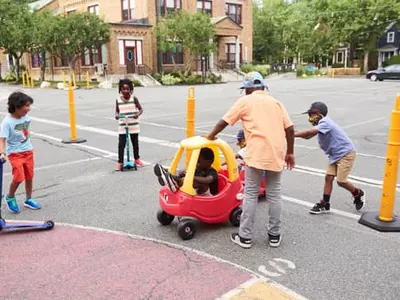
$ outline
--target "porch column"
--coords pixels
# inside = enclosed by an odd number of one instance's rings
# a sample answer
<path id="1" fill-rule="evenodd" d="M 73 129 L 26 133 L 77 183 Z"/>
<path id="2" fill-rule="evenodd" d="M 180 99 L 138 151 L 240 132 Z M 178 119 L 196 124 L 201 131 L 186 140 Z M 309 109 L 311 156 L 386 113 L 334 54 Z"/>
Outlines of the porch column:
<path id="1" fill-rule="evenodd" d="M 235 69 L 239 70 L 240 68 L 240 45 L 238 36 L 236 36 L 235 39 L 236 48 L 235 51 Z"/>
<path id="2" fill-rule="evenodd" d="M 214 68 L 214 52 L 211 51 L 209 55 L 209 60 L 210 70 L 213 70 Z M 210 42 L 211 45 L 213 43 L 213 39 L 211 37 Z"/>
<path id="3" fill-rule="evenodd" d="M 334 54 L 333 53 L 332 64 L 335 64 L 336 60 L 336 50 Z"/>
<path id="4" fill-rule="evenodd" d="M 348 61 L 348 48 L 346 48 L 345 51 L 344 66 L 344 68 L 347 68 L 348 63 L 347 59 Z"/>

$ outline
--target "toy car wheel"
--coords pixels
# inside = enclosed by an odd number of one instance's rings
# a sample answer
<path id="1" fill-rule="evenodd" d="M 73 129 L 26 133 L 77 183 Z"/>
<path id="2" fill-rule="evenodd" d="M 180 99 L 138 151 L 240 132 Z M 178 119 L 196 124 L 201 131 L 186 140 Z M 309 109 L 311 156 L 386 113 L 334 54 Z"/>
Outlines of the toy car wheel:
<path id="1" fill-rule="evenodd" d="M 229 219 L 230 222 L 233 226 L 238 227 L 240 224 L 240 220 L 242 212 L 242 209 L 240 207 L 236 207 L 231 213 Z"/>
<path id="2" fill-rule="evenodd" d="M 45 222 L 46 226 L 47 226 L 46 229 L 50 230 L 54 228 L 55 224 L 53 221 L 49 220 Z"/>
<path id="3" fill-rule="evenodd" d="M 180 237 L 184 240 L 189 240 L 193 238 L 196 232 L 196 227 L 194 222 L 190 220 L 184 220 L 178 224 L 178 233 Z"/>
<path id="4" fill-rule="evenodd" d="M 159 222 L 161 224 L 165 226 L 170 225 L 173 221 L 175 217 L 171 215 L 168 214 L 162 210 L 159 210 L 157 213 L 157 219 Z"/>

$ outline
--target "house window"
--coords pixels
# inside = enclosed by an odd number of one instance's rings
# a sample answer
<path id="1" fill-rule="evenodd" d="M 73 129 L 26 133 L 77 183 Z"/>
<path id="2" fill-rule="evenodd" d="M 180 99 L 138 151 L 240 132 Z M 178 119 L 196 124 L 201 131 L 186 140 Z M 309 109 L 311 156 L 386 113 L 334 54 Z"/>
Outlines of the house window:
<path id="1" fill-rule="evenodd" d="M 182 8 L 182 0 L 161 0 L 161 14 L 164 15 L 167 13 L 174 13 L 178 10 Z"/>
<path id="2" fill-rule="evenodd" d="M 37 51 L 32 52 L 32 68 L 39 68 L 40 66 L 40 55 L 39 51 L 35 50 Z"/>
<path id="3" fill-rule="evenodd" d="M 177 44 L 177 45 L 172 51 L 164 52 L 163 55 L 163 64 L 167 65 L 168 64 L 177 64 L 183 64 L 183 51 L 182 44 Z"/>
<path id="4" fill-rule="evenodd" d="M 343 54 L 343 52 L 338 52 L 337 55 L 337 63 L 341 63 L 340 64 L 344 63 Z"/>
<path id="5" fill-rule="evenodd" d="M 394 43 L 395 36 L 395 32 L 388 32 L 387 35 L 387 43 Z"/>
<path id="6" fill-rule="evenodd" d="M 197 11 L 199 12 L 203 12 L 211 16 L 212 16 L 212 1 L 210 0 L 197 0 Z"/>
<path id="7" fill-rule="evenodd" d="M 91 13 L 96 14 L 98 17 L 99 13 L 99 5 L 90 5 L 92 6 L 88 6 L 88 12 Z"/>
<path id="8" fill-rule="evenodd" d="M 91 48 L 93 49 L 85 49 L 82 59 L 82 65 L 85 66 L 91 66 L 100 63 L 102 63 L 102 54 L 100 49 L 95 47 Z"/>
<path id="9" fill-rule="evenodd" d="M 226 15 L 228 16 L 234 21 L 239 24 L 242 24 L 242 6 L 243 5 L 239 4 L 226 3 L 225 7 Z"/>
<path id="10" fill-rule="evenodd" d="M 128 20 L 132 20 L 134 17 L 135 4 L 135 0 L 121 0 L 122 2 L 122 20 L 126 21 Z"/>
<path id="11" fill-rule="evenodd" d="M 61 53 L 61 58 L 57 56 L 54 57 L 54 66 L 57 67 L 67 67 L 68 65 L 68 56 L 63 53 Z"/>
<path id="12" fill-rule="evenodd" d="M 236 44 L 232 43 L 228 44 L 226 44 L 226 51 L 227 63 L 235 63 L 236 55 Z M 240 43 L 240 62 L 242 62 L 242 46 Z"/>

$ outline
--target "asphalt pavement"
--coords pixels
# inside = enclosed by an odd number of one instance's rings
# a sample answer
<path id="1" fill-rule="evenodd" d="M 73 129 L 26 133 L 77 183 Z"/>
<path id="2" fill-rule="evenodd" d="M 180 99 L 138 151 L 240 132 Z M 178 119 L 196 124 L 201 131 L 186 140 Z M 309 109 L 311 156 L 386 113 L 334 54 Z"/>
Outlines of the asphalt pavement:
<path id="1" fill-rule="evenodd" d="M 150 164 L 136 172 L 114 173 L 117 145 L 117 122 L 113 120 L 116 90 L 75 90 L 78 137 L 87 139 L 87 143 L 80 145 L 64 145 L 60 140 L 69 138 L 68 92 L 55 90 L 25 89 L 36 100 L 31 111 L 32 123 L 32 139 L 35 148 L 36 162 L 35 197 L 44 207 L 39 211 L 22 210 L 19 215 L 4 214 L 5 219 L 36 220 L 52 219 L 57 223 L 72 224 L 111 230 L 167 242 L 196 250 L 243 267 L 253 272 L 272 280 L 309 299 L 321 300 L 330 299 L 398 299 L 400 295 L 399 255 L 400 235 L 395 233 L 379 233 L 356 223 L 361 214 L 355 211 L 349 194 L 335 186 L 331 204 L 335 210 L 331 215 L 313 216 L 308 213 L 308 208 L 320 200 L 323 186 L 323 173 L 328 162 L 315 140 L 297 140 L 295 150 L 297 170 L 284 171 L 283 182 L 284 206 L 283 214 L 282 243 L 276 250 L 267 246 L 266 231 L 268 204 L 261 199 L 257 216 L 253 249 L 244 250 L 232 244 L 228 236 L 234 229 L 228 224 L 210 226 L 199 223 L 196 238 L 184 242 L 178 236 L 175 222 L 167 227 L 160 226 L 156 219 L 159 185 L 153 174 L 151 164 L 158 163 L 169 165 L 179 143 L 185 136 L 185 122 L 187 87 L 173 87 L 138 88 L 134 91 L 144 107 L 144 113 L 141 119 L 140 148 L 141 158 Z M 324 101 L 329 106 L 329 115 L 346 130 L 357 148 L 357 162 L 352 174 L 353 181 L 367 192 L 367 204 L 363 211 L 379 211 L 390 113 L 394 106 L 396 94 L 400 87 L 400 81 L 369 82 L 363 79 L 285 79 L 267 81 L 271 94 L 285 105 L 297 129 L 309 128 L 307 118 L 302 114 L 313 101 Z M 208 132 L 240 95 L 239 83 L 196 86 L 196 133 L 201 134 Z M 6 113 L 6 97 L 14 88 L 0 86 L 0 113 Z M 222 137 L 236 149 L 234 138 L 239 125 L 226 129 Z M 11 179 L 8 165 L 5 170 L 5 185 Z M 23 189 L 20 189 L 19 202 L 23 201 Z M 396 211 L 400 211 L 400 201 L 395 204 Z M 8 274 L 3 268 L 0 278 Z M 210 294 L 203 299 L 212 299 Z"/>

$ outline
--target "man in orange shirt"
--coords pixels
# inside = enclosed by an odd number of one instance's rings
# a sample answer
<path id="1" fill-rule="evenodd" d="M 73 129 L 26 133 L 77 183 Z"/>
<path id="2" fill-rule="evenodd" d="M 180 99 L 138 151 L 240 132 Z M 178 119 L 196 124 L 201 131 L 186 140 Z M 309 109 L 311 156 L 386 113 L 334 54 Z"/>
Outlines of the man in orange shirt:
<path id="1" fill-rule="evenodd" d="M 295 166 L 294 157 L 294 127 L 284 106 L 279 102 L 264 92 L 265 87 L 262 75 L 257 72 L 251 72 L 245 76 L 242 89 L 245 89 L 246 96 L 242 97 L 235 103 L 207 136 L 211 140 L 215 139 L 217 134 L 224 130 L 227 125 L 233 125 L 241 120 L 247 144 L 244 160 L 246 164 L 245 175 L 245 189 L 239 233 L 231 234 L 231 240 L 243 248 L 250 248 L 252 244 L 253 231 L 256 208 L 258 203 L 258 195 L 262 172 L 266 170 L 266 198 L 269 203 L 269 224 L 268 228 L 269 246 L 278 247 L 281 241 L 281 212 L 282 208 L 281 189 L 281 175 L 285 162 L 290 170 Z"/>

